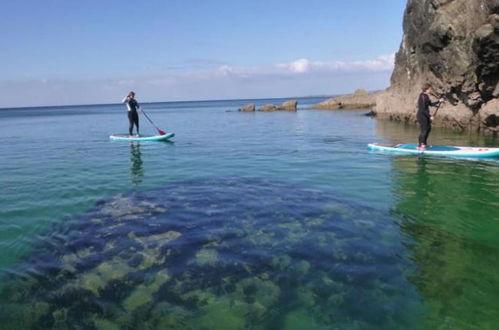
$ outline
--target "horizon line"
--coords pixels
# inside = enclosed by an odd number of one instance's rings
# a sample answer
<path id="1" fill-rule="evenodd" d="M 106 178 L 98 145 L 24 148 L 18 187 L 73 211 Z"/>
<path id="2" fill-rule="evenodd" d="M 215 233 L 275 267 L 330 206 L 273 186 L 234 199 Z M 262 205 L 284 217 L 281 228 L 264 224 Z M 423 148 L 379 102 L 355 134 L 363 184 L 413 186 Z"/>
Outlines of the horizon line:
<path id="1" fill-rule="evenodd" d="M 348 94 L 332 94 L 328 95 L 316 95 L 284 97 L 278 97 L 256 98 L 245 98 L 223 99 L 215 99 L 193 100 L 185 100 L 163 101 L 144 102 L 140 102 L 140 104 L 147 104 L 170 103 L 176 103 L 199 102 L 204 102 L 227 101 L 239 101 L 262 100 L 287 99 L 320 98 L 322 97 L 327 98 L 336 97 Z M 50 105 L 34 106 L 22 106 L 4 107 L 0 107 L 0 111 L 5 110 L 25 109 L 36 108 L 46 108 L 69 107 L 99 106 L 104 106 L 117 105 L 122 104 L 119 102 L 115 103 L 75 104 Z M 367 91 L 370 92 L 375 92 L 373 91 Z"/>

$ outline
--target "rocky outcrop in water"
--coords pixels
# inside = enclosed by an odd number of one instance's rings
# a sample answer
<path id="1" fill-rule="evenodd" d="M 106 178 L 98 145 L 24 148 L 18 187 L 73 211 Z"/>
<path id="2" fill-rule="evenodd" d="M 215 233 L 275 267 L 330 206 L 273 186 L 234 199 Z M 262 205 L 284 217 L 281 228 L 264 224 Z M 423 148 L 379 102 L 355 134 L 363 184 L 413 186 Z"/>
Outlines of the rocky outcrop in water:
<path id="1" fill-rule="evenodd" d="M 272 104 L 268 104 L 262 106 L 257 110 L 265 112 L 276 111 L 296 111 L 298 102 L 295 100 L 290 100 L 283 102 L 280 106 Z"/>
<path id="2" fill-rule="evenodd" d="M 266 112 L 275 111 L 277 110 L 277 106 L 272 104 L 266 104 L 268 105 L 264 105 L 259 108 L 258 111 Z"/>
<path id="3" fill-rule="evenodd" d="M 289 100 L 284 102 L 283 102 L 281 106 L 280 105 L 279 110 L 286 110 L 295 111 L 297 110 L 297 106 L 298 102 L 295 100 Z"/>
<path id="4" fill-rule="evenodd" d="M 354 93 L 337 97 L 331 98 L 318 104 L 314 105 L 314 109 L 334 110 L 345 109 L 372 109 L 376 104 L 376 98 L 379 93 L 369 93 L 363 89 L 357 89 Z"/>
<path id="5" fill-rule="evenodd" d="M 252 104 L 248 104 L 238 109 L 238 111 L 247 112 L 254 112 L 255 110 L 255 105 L 253 102 Z"/>
<path id="6" fill-rule="evenodd" d="M 449 101 L 439 111 L 435 121 L 436 125 L 461 130 L 472 130 L 496 135 L 499 131 L 499 88 L 497 84 L 499 79 L 499 0 L 408 0 L 404 18 L 404 33 L 400 48 L 396 56 L 395 68 L 391 78 L 391 85 L 377 100 L 376 110 L 378 117 L 407 122 L 414 122 L 416 113 L 415 104 L 423 83 L 428 82 L 432 84 L 436 95 L 444 94 Z"/>

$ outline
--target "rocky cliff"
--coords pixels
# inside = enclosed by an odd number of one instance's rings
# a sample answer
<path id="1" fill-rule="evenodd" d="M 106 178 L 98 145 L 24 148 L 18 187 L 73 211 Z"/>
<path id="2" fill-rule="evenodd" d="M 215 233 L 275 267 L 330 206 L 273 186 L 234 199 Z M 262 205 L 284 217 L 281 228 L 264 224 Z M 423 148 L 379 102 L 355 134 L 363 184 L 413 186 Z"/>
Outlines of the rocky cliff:
<path id="1" fill-rule="evenodd" d="M 391 86 L 377 98 L 376 110 L 378 117 L 407 122 L 415 122 L 416 102 L 422 83 L 428 82 L 432 84 L 437 95 L 444 94 L 448 101 L 439 111 L 435 121 L 436 126 L 451 127 L 457 130 L 470 130 L 497 135 L 499 130 L 499 0 L 409 0 L 405 12 L 403 29 L 404 35 L 395 62 L 395 68 L 391 78 Z"/>

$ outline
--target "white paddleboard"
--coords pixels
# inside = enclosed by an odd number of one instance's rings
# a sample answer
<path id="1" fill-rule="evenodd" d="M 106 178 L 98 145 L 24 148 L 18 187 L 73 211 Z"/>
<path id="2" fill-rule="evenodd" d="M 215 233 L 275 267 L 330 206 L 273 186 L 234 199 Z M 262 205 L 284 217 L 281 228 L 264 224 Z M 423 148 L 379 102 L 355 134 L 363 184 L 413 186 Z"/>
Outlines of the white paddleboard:
<path id="1" fill-rule="evenodd" d="M 385 146 L 374 143 L 372 144 L 368 144 L 368 149 L 370 150 L 396 153 L 403 154 L 429 155 L 434 156 L 463 157 L 478 157 L 482 158 L 499 156 L 499 148 L 475 147 L 446 146 L 432 146 L 428 147 L 424 150 L 418 150 L 417 145 L 415 144 L 400 144 L 393 146 Z"/>
<path id="2" fill-rule="evenodd" d="M 140 136 L 133 135 L 131 136 L 127 134 L 114 134 L 109 137 L 111 140 L 126 141 L 162 141 L 167 140 L 175 136 L 175 134 L 171 132 L 164 135 L 158 135 L 150 136 L 138 135 Z"/>

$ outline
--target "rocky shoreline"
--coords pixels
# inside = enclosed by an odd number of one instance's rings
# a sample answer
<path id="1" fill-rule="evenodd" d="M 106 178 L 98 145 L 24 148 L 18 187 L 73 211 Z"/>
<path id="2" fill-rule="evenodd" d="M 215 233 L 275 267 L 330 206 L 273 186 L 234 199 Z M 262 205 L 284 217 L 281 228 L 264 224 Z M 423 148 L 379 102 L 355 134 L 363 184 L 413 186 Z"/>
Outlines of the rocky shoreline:
<path id="1" fill-rule="evenodd" d="M 376 99 L 380 92 L 368 92 L 363 89 L 357 89 L 353 94 L 349 94 L 336 97 L 328 99 L 327 100 L 313 106 L 313 109 L 335 110 L 346 109 L 344 110 L 357 109 L 373 109 L 376 104 Z"/>
<path id="2" fill-rule="evenodd" d="M 378 118 L 410 123 L 416 123 L 416 101 L 421 89 L 422 84 L 428 82 L 434 87 L 436 97 L 443 95 L 449 101 L 440 108 L 434 122 L 435 126 L 451 128 L 457 131 L 472 131 L 497 136 L 499 131 L 499 2 L 491 0 L 409 0 L 406 8 L 403 27 L 404 33 L 400 48 L 396 55 L 395 66 L 391 79 L 391 86 L 377 97 L 375 110 Z"/>
<path id="3" fill-rule="evenodd" d="M 372 110 L 368 113 L 371 115 L 376 115 L 373 110 L 376 105 L 376 99 L 382 92 L 377 91 L 375 92 L 369 92 L 363 89 L 358 89 L 353 93 L 330 98 L 320 103 L 314 105 L 309 109 L 332 110 Z M 262 112 L 287 111 L 297 111 L 298 105 L 298 101 L 293 99 L 286 101 L 279 105 L 271 104 L 267 104 L 257 107 L 253 102 L 240 107 L 236 111 L 243 112 L 253 112 L 257 111 Z"/>

